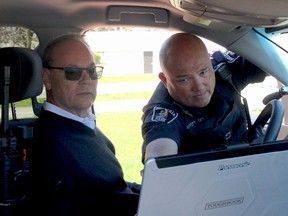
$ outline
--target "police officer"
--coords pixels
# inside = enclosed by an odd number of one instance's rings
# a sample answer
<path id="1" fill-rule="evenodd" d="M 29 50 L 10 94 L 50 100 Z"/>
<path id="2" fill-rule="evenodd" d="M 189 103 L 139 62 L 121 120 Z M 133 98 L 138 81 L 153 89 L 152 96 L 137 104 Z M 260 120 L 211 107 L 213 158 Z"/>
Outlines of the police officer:
<path id="1" fill-rule="evenodd" d="M 161 81 L 147 104 L 143 109 L 142 123 L 142 134 L 144 142 L 142 148 L 142 162 L 144 163 L 148 158 L 152 157 L 199 151 L 221 147 L 222 144 L 233 143 L 241 141 L 246 142 L 252 140 L 248 140 L 247 118 L 247 114 L 243 105 L 240 93 L 249 83 L 261 82 L 265 79 L 266 73 L 242 58 L 230 53 L 223 54 L 219 51 L 213 54 L 212 60 L 203 41 L 197 36 L 187 33 L 178 33 L 173 35 L 164 42 L 161 48 L 159 56 L 162 71 L 158 75 Z M 224 65 L 226 69 L 219 73 L 215 73 L 215 68 Z"/>

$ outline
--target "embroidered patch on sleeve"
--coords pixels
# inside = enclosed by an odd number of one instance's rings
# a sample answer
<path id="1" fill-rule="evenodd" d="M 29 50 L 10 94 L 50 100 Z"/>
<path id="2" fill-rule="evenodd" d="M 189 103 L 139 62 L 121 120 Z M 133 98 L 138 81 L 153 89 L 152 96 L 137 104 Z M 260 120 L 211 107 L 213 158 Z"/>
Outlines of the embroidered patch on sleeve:
<path id="1" fill-rule="evenodd" d="M 167 122 L 168 124 L 172 122 L 173 120 L 177 118 L 178 114 L 172 110 L 166 108 L 155 106 L 153 110 L 152 121 L 157 122 Z"/>

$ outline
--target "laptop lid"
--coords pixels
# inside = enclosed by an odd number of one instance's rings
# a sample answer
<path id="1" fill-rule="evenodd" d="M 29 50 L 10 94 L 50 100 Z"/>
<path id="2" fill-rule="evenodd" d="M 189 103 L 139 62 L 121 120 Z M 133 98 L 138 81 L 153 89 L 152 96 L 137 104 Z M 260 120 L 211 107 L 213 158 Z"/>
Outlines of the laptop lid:
<path id="1" fill-rule="evenodd" d="M 276 215 L 278 216 L 287 215 L 288 211 L 288 140 L 282 141 L 271 142 L 261 145 L 248 146 L 241 148 L 214 151 L 182 155 L 168 156 L 149 159 L 145 164 L 138 210 L 137 216 L 189 216 L 193 215 L 210 216 L 244 215 L 245 216 L 257 215 L 267 216 Z"/>

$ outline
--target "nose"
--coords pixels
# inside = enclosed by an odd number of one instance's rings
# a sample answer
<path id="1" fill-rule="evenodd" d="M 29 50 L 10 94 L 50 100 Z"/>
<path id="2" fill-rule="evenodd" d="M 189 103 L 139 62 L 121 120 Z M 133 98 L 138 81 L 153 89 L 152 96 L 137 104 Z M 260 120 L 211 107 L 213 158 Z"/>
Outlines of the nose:
<path id="1" fill-rule="evenodd" d="M 85 69 L 83 69 L 81 76 L 81 80 L 91 80 L 91 78 L 89 74 L 89 71 Z"/>
<path id="2" fill-rule="evenodd" d="M 191 85 L 191 89 L 193 92 L 197 92 L 201 91 L 202 85 L 202 80 L 199 78 L 194 78 L 193 80 L 192 78 Z"/>

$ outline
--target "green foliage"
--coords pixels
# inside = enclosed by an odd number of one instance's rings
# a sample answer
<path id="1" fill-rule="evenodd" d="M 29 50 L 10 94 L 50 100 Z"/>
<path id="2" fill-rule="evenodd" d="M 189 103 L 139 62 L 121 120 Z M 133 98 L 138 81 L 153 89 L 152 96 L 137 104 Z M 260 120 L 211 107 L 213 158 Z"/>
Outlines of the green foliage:
<path id="1" fill-rule="evenodd" d="M 29 29 L 22 27 L 0 27 L 0 47 L 5 47 L 9 46 L 16 47 L 23 47 L 27 48 L 34 49 L 38 46 L 39 42 L 37 36 L 34 32 Z"/>
<path id="2" fill-rule="evenodd" d="M 94 54 L 93 52 L 96 64 L 100 64 L 101 62 L 101 54 L 98 52 L 94 52 Z"/>

